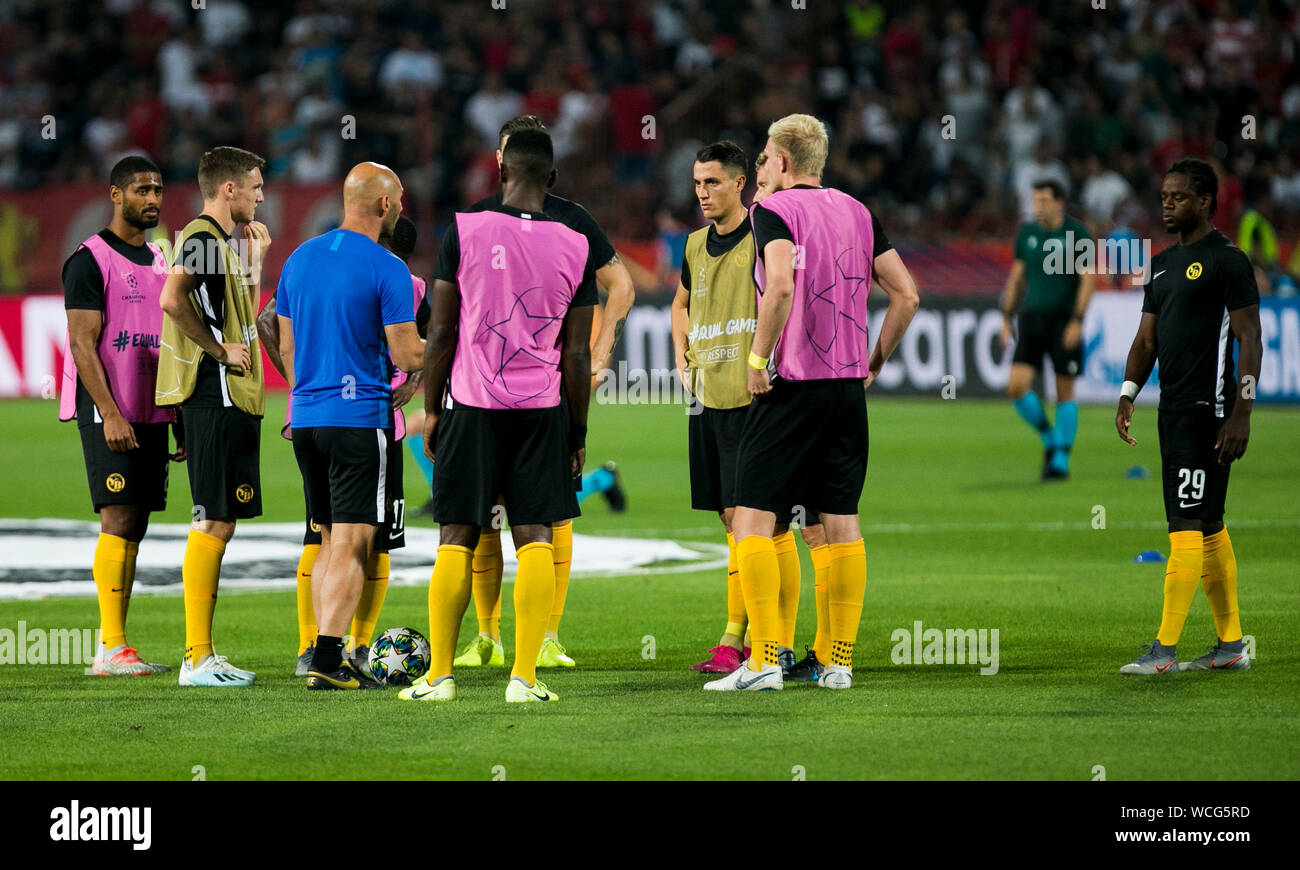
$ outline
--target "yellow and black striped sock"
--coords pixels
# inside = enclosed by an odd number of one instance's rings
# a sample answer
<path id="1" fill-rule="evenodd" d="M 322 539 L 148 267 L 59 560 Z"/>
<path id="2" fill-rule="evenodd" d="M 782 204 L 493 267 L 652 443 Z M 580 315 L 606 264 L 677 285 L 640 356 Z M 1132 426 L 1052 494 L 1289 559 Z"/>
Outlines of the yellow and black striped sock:
<path id="1" fill-rule="evenodd" d="M 1199 531 L 1181 531 L 1170 533 L 1171 551 L 1167 564 L 1164 587 L 1162 621 L 1156 638 L 1162 646 L 1175 646 L 1178 642 L 1201 576 L 1204 559 L 1203 546 L 1203 534 Z"/>
<path id="2" fill-rule="evenodd" d="M 312 591 L 312 572 L 320 548 L 320 544 L 306 544 L 303 548 L 298 564 L 297 573 L 297 616 L 299 635 L 298 655 L 305 653 L 314 643 L 318 632 L 314 614 Z"/>
<path id="3" fill-rule="evenodd" d="M 191 664 L 196 664 L 212 652 L 212 629 L 221 565 L 226 545 L 220 538 L 195 530 L 190 530 L 182 565 L 182 575 L 186 630 L 186 646 L 184 660 Z"/>
<path id="4" fill-rule="evenodd" d="M 779 644 L 782 625 L 779 603 L 780 583 L 779 563 L 772 539 L 759 535 L 742 538 L 737 544 L 737 551 L 740 579 L 750 624 L 752 643 L 750 668 L 758 672 L 764 666 L 777 664 L 777 648 Z"/>
<path id="5" fill-rule="evenodd" d="M 794 533 L 788 530 L 784 534 L 776 536 L 773 540 L 778 560 L 780 574 L 779 607 L 782 623 L 780 646 L 792 649 L 793 645 L 801 590 L 801 568 Z"/>
<path id="6" fill-rule="evenodd" d="M 859 627 L 866 585 L 865 545 L 860 537 L 854 542 L 830 544 L 830 560 L 827 579 L 828 612 L 831 645 L 830 664 L 851 667 L 853 651 Z"/>
<path id="7" fill-rule="evenodd" d="M 558 630 L 564 611 L 569 583 L 572 558 L 572 520 L 552 525 L 552 543 L 554 555 L 555 589 L 554 598 L 546 635 L 553 638 L 558 636 Z"/>
<path id="8" fill-rule="evenodd" d="M 728 545 L 727 588 L 727 625 L 719 645 L 732 647 L 738 651 L 742 651 L 743 638 L 746 632 L 747 620 L 743 591 L 740 584 L 736 544 L 734 537 L 729 531 L 726 536 Z"/>
<path id="9" fill-rule="evenodd" d="M 111 650 L 125 645 L 125 569 L 127 541 L 120 537 L 101 533 L 98 538 L 92 565 L 92 575 L 96 586 L 100 617 L 101 639 L 106 649 Z"/>
<path id="10" fill-rule="evenodd" d="M 827 585 L 830 562 L 830 544 L 825 544 L 810 549 L 811 558 L 814 569 L 815 598 L 817 619 L 813 650 L 818 662 L 825 664 L 830 661 L 830 649 L 829 604 Z"/>
<path id="11" fill-rule="evenodd" d="M 518 569 L 514 586 L 514 599 L 516 626 L 515 643 L 515 658 L 510 676 L 523 678 L 529 685 L 534 685 L 536 664 L 554 602 L 555 587 L 554 549 L 552 543 L 534 542 L 517 549 Z"/>
<path id="12" fill-rule="evenodd" d="M 387 552 L 376 552 L 371 555 L 364 568 L 364 580 L 360 598 L 351 623 L 350 631 L 353 641 L 353 649 L 362 646 L 370 646 L 378 619 L 385 600 L 390 577 L 390 558 Z"/>
<path id="13" fill-rule="evenodd" d="M 461 620 L 468 605 L 471 592 L 473 551 L 467 547 L 454 545 L 439 545 L 428 591 L 428 608 L 430 632 L 430 668 L 428 673 L 430 682 L 451 674 Z"/>
<path id="14" fill-rule="evenodd" d="M 472 582 L 473 594 L 479 633 L 500 640 L 500 618 L 503 563 L 499 530 L 486 528 L 481 531 L 478 543 L 474 551 L 472 563 L 473 577 Z"/>
<path id="15" fill-rule="evenodd" d="M 1224 642 L 1233 642 L 1242 638 L 1237 596 L 1237 566 L 1231 541 L 1226 527 L 1218 532 L 1203 538 L 1203 562 L 1201 582 L 1211 607 L 1218 639 Z"/>
<path id="16" fill-rule="evenodd" d="M 123 619 L 125 623 L 129 610 L 136 572 L 136 565 L 140 542 L 127 540 L 126 545 L 124 582 Z"/>

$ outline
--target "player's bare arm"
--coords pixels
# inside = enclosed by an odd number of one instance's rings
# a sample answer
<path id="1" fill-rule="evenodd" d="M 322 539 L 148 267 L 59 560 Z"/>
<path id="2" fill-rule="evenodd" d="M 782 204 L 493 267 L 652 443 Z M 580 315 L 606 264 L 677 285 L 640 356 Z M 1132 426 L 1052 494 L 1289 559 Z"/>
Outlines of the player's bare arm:
<path id="1" fill-rule="evenodd" d="M 435 460 L 436 428 L 442 405 L 443 398 L 450 375 L 457 343 L 460 308 L 459 288 L 453 283 L 435 278 L 431 292 L 431 313 L 427 332 L 428 338 L 425 349 L 423 376 L 425 391 L 425 454 Z"/>
<path id="2" fill-rule="evenodd" d="M 1003 324 L 999 336 L 1001 346 L 1005 349 L 1015 338 L 1015 331 L 1013 318 L 1021 303 L 1026 285 L 1026 265 L 1024 260 L 1015 259 L 1013 263 L 1004 288 L 1002 307 Z"/>
<path id="3" fill-rule="evenodd" d="M 1091 271 L 1085 271 L 1080 275 L 1078 289 L 1074 308 L 1069 321 L 1063 333 L 1062 342 L 1065 348 L 1072 350 L 1080 345 L 1082 341 L 1082 327 L 1089 303 L 1095 287 L 1095 274 Z"/>
<path id="4" fill-rule="evenodd" d="M 612 352 L 626 318 L 635 300 L 635 287 L 630 273 L 616 253 L 605 265 L 596 270 L 595 274 L 598 285 L 606 291 L 607 298 L 600 332 L 597 336 L 591 359 L 591 370 L 596 374 L 609 367 Z"/>
<path id="5" fill-rule="evenodd" d="M 1249 438 L 1249 421 L 1259 380 L 1262 356 L 1262 346 L 1258 304 L 1228 312 L 1231 331 L 1239 343 L 1237 395 L 1232 413 L 1220 431 L 1215 446 L 1220 464 L 1228 464 L 1244 456 Z"/>
<path id="6" fill-rule="evenodd" d="M 412 321 L 385 325 L 384 329 L 394 364 L 404 372 L 413 372 L 423 368 L 426 342 L 420 337 L 416 323 Z"/>
<path id="7" fill-rule="evenodd" d="M 1125 381 L 1131 381 L 1140 389 L 1150 375 L 1156 361 L 1157 349 L 1157 316 L 1151 313 L 1143 313 L 1138 329 L 1127 359 L 1125 373 Z M 1129 433 L 1134 408 L 1132 397 L 1121 395 L 1118 404 L 1115 425 L 1120 438 L 1128 444 L 1135 446 L 1137 442 Z"/>
<path id="8" fill-rule="evenodd" d="M 219 362 L 241 373 L 251 372 L 251 355 L 248 346 L 242 342 L 223 344 L 217 341 L 203 323 L 191 301 L 191 295 L 197 287 L 197 278 L 178 264 L 173 268 L 162 289 L 160 299 L 160 307 L 173 320 L 184 335 L 199 346 L 203 351 Z"/>
<path id="9" fill-rule="evenodd" d="M 691 381 L 686 354 L 688 347 L 689 321 L 689 292 L 680 281 L 670 308 L 671 331 L 675 356 L 675 364 L 684 386 L 689 390 Z"/>
<path id="10" fill-rule="evenodd" d="M 591 358 L 589 348 L 589 339 L 593 315 L 593 305 L 571 307 L 564 321 L 561 367 L 564 389 L 570 412 L 571 425 L 576 437 L 571 439 L 571 472 L 575 475 L 581 474 L 585 461 L 585 441 L 591 386 Z"/>
<path id="11" fill-rule="evenodd" d="M 277 313 L 276 298 L 273 294 L 259 313 L 255 320 L 260 342 L 266 353 L 269 360 L 276 371 L 288 381 L 288 377 L 280 353 L 280 328 Z"/>
<path id="12" fill-rule="evenodd" d="M 875 282 L 888 296 L 888 306 L 879 335 L 868 364 L 869 375 L 864 382 L 864 388 L 870 385 L 899 344 L 919 306 L 919 293 L 914 280 L 896 250 L 890 249 L 873 260 L 873 277 Z"/>
<path id="13" fill-rule="evenodd" d="M 768 360 L 789 316 L 794 294 L 794 267 L 795 245 L 787 239 L 776 239 L 767 243 L 764 249 L 766 288 L 759 306 L 759 314 L 755 337 L 751 346 L 751 363 L 749 367 L 748 382 L 750 394 L 758 395 L 771 391 L 770 377 L 765 364 L 760 369 L 753 364 L 755 359 Z"/>
<path id="14" fill-rule="evenodd" d="M 285 378 L 288 388 L 292 392 L 295 382 L 294 357 L 294 342 L 291 322 L 289 318 L 276 314 L 276 326 L 278 355 L 282 362 L 281 373 Z M 269 349 L 272 345 L 264 340 L 264 345 Z"/>
<path id="15" fill-rule="evenodd" d="M 123 453 L 138 447 L 134 429 L 124 418 L 111 392 L 97 348 L 102 329 L 103 311 L 89 309 L 66 309 L 70 346 L 80 380 L 103 418 L 105 441 L 112 452 Z"/>

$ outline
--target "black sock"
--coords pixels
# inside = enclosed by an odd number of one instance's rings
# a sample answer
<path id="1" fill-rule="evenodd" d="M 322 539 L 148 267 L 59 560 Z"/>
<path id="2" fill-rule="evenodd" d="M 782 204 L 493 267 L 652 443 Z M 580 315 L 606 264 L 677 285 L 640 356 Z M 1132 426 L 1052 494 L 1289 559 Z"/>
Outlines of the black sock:
<path id="1" fill-rule="evenodd" d="M 341 665 L 343 653 L 343 638 L 322 635 L 318 635 L 312 661 L 312 670 L 322 673 L 329 673 L 339 669 Z"/>

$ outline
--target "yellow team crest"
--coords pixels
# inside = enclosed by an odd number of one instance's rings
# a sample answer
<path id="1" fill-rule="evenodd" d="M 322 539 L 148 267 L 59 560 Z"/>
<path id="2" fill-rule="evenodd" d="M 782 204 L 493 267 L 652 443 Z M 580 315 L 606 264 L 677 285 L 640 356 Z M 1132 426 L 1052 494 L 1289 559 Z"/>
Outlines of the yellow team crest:
<path id="1" fill-rule="evenodd" d="M 310 528 L 311 532 L 318 534 L 321 532 L 321 527 L 314 519 L 309 521 Z"/>
<path id="2" fill-rule="evenodd" d="M 1186 274 L 1187 279 L 1192 280 L 1199 278 L 1202 272 L 1202 266 L 1200 262 L 1194 262 L 1187 267 L 1185 275 Z"/>
<path id="3" fill-rule="evenodd" d="M 125 484 L 125 480 L 122 474 L 118 473 L 111 473 L 106 480 L 106 485 L 109 491 L 116 493 L 121 492 L 124 488 Z"/>
<path id="4" fill-rule="evenodd" d="M 236 490 L 236 497 L 240 503 L 246 504 L 252 500 L 254 494 L 254 490 L 252 486 L 248 484 L 241 484 Z"/>

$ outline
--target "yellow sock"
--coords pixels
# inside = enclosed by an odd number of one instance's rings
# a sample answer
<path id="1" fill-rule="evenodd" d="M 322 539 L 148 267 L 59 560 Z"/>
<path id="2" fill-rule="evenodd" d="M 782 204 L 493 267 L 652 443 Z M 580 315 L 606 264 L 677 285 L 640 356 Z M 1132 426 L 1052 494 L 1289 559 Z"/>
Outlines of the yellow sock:
<path id="1" fill-rule="evenodd" d="M 798 612 L 801 587 L 801 568 L 795 538 L 791 530 L 773 539 L 778 560 L 780 576 L 779 607 L 782 623 L 782 630 L 779 640 L 782 647 L 793 648 L 795 629 Z"/>
<path id="2" fill-rule="evenodd" d="M 483 529 L 473 555 L 472 566 L 472 587 L 479 633 L 500 640 L 500 613 L 503 566 L 500 535 L 498 530 Z"/>
<path id="3" fill-rule="evenodd" d="M 1201 581 L 1212 610 L 1217 635 L 1220 641 L 1233 642 L 1242 638 L 1237 599 L 1237 567 L 1234 552 L 1226 527 L 1214 534 L 1203 538 L 1203 564 Z"/>
<path id="4" fill-rule="evenodd" d="M 96 586 L 100 616 L 101 639 L 106 649 L 111 649 L 125 645 L 125 566 L 127 541 L 120 537 L 101 533 L 98 538 L 92 565 L 92 575 Z"/>
<path id="5" fill-rule="evenodd" d="M 750 668 L 759 671 L 763 665 L 777 665 L 777 652 L 782 626 L 779 598 L 781 582 L 778 557 L 772 539 L 756 535 L 743 538 L 736 544 L 740 579 L 744 595 L 746 610 L 749 617 L 752 642 Z"/>
<path id="6" fill-rule="evenodd" d="M 1171 550 L 1166 569 L 1164 588 L 1162 621 L 1157 636 L 1158 642 L 1164 646 L 1172 646 L 1177 644 L 1200 578 L 1204 561 L 1202 532 L 1197 531 L 1170 532 Z"/>
<path id="7" fill-rule="evenodd" d="M 442 545 L 438 547 L 428 592 L 429 636 L 431 656 L 429 675 L 431 681 L 451 674 L 461 620 L 468 605 L 472 584 L 472 567 L 473 551 L 466 547 L 453 545 Z"/>
<path id="8" fill-rule="evenodd" d="M 853 650 L 859 627 L 866 585 L 865 544 L 861 538 L 853 542 L 829 544 L 830 558 L 827 573 L 827 606 L 831 647 L 829 664 L 851 667 Z"/>
<path id="9" fill-rule="evenodd" d="M 560 524 L 553 525 L 553 536 L 555 587 L 554 599 L 548 625 L 548 635 L 555 636 L 563 615 L 568 590 L 572 556 L 572 520 Z"/>
<path id="10" fill-rule="evenodd" d="M 191 529 L 182 563 L 182 574 L 186 629 L 185 661 L 194 664 L 213 652 L 212 641 L 212 628 L 221 564 L 226 544 L 219 538 Z"/>
<path id="11" fill-rule="evenodd" d="M 511 676 L 524 678 L 531 686 L 535 683 L 535 667 L 553 606 L 555 593 L 554 545 L 542 542 L 533 542 L 522 547 L 516 552 L 519 566 L 514 586 L 514 597 L 516 628 L 515 659 Z"/>
<path id="12" fill-rule="evenodd" d="M 139 546 L 139 542 L 127 540 L 126 544 L 125 561 L 123 615 L 124 623 L 128 613 L 134 584 Z"/>
<path id="13" fill-rule="evenodd" d="M 818 661 L 823 664 L 830 663 L 829 603 L 827 589 L 831 553 L 829 543 L 810 549 L 814 572 L 815 594 L 817 622 L 813 650 Z"/>
<path id="14" fill-rule="evenodd" d="M 370 646 L 378 618 L 385 599 L 390 577 L 390 558 L 388 553 L 377 552 L 372 554 L 364 567 L 364 581 L 360 598 L 351 624 L 350 633 L 353 639 L 353 649 L 362 646 Z"/>
<path id="15" fill-rule="evenodd" d="M 727 533 L 728 552 L 727 583 L 727 625 L 719 645 L 729 646 L 739 651 L 743 649 L 743 639 L 747 625 L 744 596 L 740 583 L 736 544 L 734 537 L 731 533 Z"/>
<path id="16" fill-rule="evenodd" d="M 308 544 L 303 547 L 297 570 L 297 614 L 299 634 L 299 645 L 298 654 L 301 655 L 314 644 L 318 631 L 315 620 L 312 593 L 312 571 L 320 548 L 320 544 Z"/>

